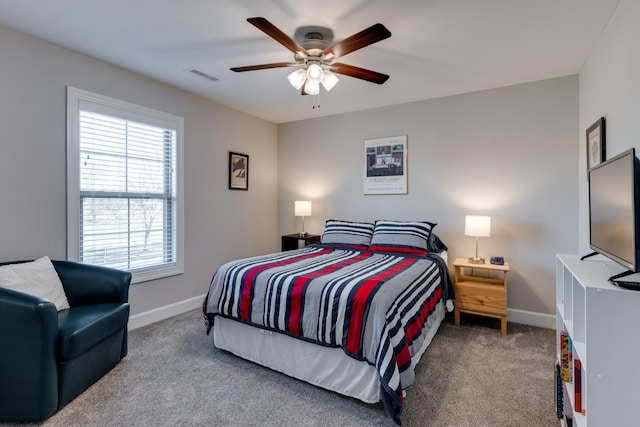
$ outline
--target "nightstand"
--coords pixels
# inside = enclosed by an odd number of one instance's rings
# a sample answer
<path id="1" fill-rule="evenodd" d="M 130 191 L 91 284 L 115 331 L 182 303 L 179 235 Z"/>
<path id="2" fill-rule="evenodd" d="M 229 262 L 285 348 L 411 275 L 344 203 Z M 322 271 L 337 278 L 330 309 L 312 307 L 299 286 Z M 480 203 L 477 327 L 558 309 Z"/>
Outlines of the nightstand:
<path id="1" fill-rule="evenodd" d="M 281 238 L 281 243 L 282 251 L 294 250 L 299 248 L 299 242 L 304 242 L 304 246 L 315 243 L 319 243 L 321 240 L 321 236 L 319 235 L 308 234 L 304 236 L 300 236 L 298 232 L 294 234 L 284 235 Z"/>
<path id="2" fill-rule="evenodd" d="M 499 318 L 501 322 L 501 335 L 507 335 L 507 281 L 506 277 L 510 264 L 496 265 L 488 263 L 480 264 L 470 263 L 467 258 L 457 258 L 453 264 L 455 268 L 455 300 L 454 321 L 456 326 L 460 326 L 460 312 Z M 472 269 L 484 271 L 486 277 L 480 277 L 473 275 Z"/>

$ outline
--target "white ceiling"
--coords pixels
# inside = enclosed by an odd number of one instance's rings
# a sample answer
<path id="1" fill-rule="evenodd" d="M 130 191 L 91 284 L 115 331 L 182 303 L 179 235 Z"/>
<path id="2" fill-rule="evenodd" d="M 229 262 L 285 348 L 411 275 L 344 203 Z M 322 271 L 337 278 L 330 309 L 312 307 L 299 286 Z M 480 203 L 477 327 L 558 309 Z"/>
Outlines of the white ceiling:
<path id="1" fill-rule="evenodd" d="M 280 123 L 498 87 L 578 73 L 620 0 L 322 0 L 316 2 L 297 0 L 0 0 L 0 24 L 176 86 L 273 122 Z M 249 17 L 263 16 L 292 38 L 298 26 L 319 25 L 332 28 L 337 42 L 380 21 L 392 32 L 392 37 L 341 58 L 341 62 L 391 75 L 383 86 L 344 76 L 330 93 L 321 90 L 320 109 L 313 109 L 311 96 L 303 96 L 290 86 L 286 78 L 291 69 L 284 68 L 238 73 L 230 72 L 229 67 L 293 61 L 293 54 L 245 20 Z M 192 67 L 218 78 L 216 83 L 185 71 Z"/>

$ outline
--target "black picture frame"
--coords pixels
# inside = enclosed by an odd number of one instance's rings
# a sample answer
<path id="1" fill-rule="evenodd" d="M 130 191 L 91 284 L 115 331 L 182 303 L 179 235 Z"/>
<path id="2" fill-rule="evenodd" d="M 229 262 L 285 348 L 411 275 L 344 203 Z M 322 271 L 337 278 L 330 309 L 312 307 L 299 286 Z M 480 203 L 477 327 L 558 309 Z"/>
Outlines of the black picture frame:
<path id="1" fill-rule="evenodd" d="M 229 152 L 229 165 L 228 163 L 229 177 L 228 185 L 229 190 L 239 190 L 248 191 L 249 185 L 249 155 L 235 152 Z"/>
<path id="2" fill-rule="evenodd" d="M 587 171 L 606 160 L 606 139 L 605 118 L 601 117 L 586 130 L 587 156 Z"/>

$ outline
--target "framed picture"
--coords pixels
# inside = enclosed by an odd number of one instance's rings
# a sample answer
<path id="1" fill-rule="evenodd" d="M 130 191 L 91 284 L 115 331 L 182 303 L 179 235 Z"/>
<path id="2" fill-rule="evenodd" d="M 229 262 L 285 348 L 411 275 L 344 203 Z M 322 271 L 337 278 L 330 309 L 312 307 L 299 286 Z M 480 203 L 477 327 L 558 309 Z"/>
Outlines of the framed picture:
<path id="1" fill-rule="evenodd" d="M 587 150 L 587 170 L 588 170 L 606 160 L 605 118 L 601 117 L 592 125 L 586 130 Z"/>
<path id="2" fill-rule="evenodd" d="M 364 140 L 364 153 L 363 188 L 364 194 L 407 194 L 407 135 Z"/>
<path id="3" fill-rule="evenodd" d="M 241 153 L 229 152 L 229 190 L 248 190 L 249 176 L 249 156 Z"/>

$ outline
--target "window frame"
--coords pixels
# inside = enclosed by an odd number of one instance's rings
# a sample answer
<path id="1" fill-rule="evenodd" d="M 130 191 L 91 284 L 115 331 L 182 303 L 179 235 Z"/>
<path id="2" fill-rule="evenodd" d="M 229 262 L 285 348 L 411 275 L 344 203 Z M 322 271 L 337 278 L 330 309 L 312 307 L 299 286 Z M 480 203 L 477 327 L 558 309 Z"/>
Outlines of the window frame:
<path id="1" fill-rule="evenodd" d="M 184 220 L 183 137 L 184 119 L 178 116 L 72 87 L 67 85 L 67 173 L 67 258 L 72 261 L 80 261 L 80 220 L 81 202 L 80 181 L 80 110 L 85 110 L 172 130 L 176 130 L 176 168 L 175 172 L 176 186 L 176 217 L 174 235 L 176 250 L 176 258 L 174 263 L 131 270 L 132 274 L 132 283 L 138 283 L 172 276 L 184 273 Z"/>

